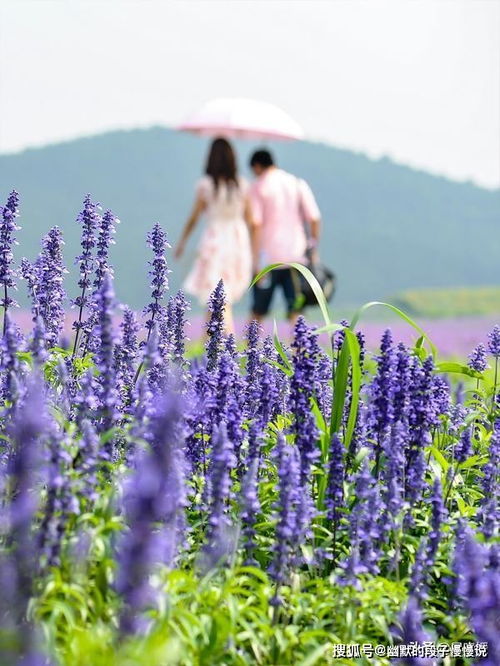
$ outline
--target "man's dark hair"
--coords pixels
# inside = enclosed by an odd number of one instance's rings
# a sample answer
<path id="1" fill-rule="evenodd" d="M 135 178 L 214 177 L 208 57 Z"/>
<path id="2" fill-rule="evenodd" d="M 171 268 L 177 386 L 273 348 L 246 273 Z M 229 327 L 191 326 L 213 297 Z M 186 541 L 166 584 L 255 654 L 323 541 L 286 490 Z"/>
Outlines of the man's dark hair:
<path id="1" fill-rule="evenodd" d="M 250 166 L 253 167 L 257 165 L 261 166 L 263 168 L 273 167 L 275 163 L 272 155 L 268 150 L 262 149 L 254 152 L 250 160 Z"/>

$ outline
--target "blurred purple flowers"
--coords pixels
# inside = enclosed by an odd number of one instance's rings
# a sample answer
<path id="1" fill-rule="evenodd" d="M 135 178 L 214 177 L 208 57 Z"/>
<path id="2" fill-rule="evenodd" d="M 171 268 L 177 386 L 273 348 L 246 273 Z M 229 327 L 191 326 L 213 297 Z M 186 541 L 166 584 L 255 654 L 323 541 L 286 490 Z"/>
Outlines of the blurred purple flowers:
<path id="1" fill-rule="evenodd" d="M 164 630 L 189 586 L 196 588 L 197 599 L 224 604 L 223 585 L 250 616 L 257 597 L 266 629 L 294 637 L 295 618 L 305 618 L 316 594 L 322 606 L 319 631 L 344 632 L 346 612 L 366 602 L 383 602 L 385 616 L 376 631 L 393 623 L 396 609 L 403 608 L 393 637 L 404 643 L 431 640 L 423 623 L 424 610 L 437 636 L 449 642 L 459 626 L 460 636 L 489 643 L 486 664 L 498 663 L 500 476 L 500 405 L 496 396 L 500 350 L 500 326 L 469 355 L 469 368 L 440 364 L 419 345 L 413 348 L 397 343 L 389 330 L 383 333 L 380 350 L 372 359 L 358 331 L 362 355 L 360 405 L 354 424 L 346 417 L 356 398 L 355 367 L 345 368 L 346 391 L 335 381 L 345 329 L 334 335 L 332 356 L 323 351 L 317 331 L 298 316 L 290 348 L 265 336 L 257 321 L 247 325 L 245 347 L 224 329 L 225 292 L 221 279 L 210 296 L 205 353 L 194 359 L 186 335 L 188 303 L 182 291 L 168 298 L 167 237 L 158 223 L 148 235 L 151 297 L 142 326 L 131 309 L 116 306 L 109 252 L 117 219 L 86 196 L 80 216 L 82 248 L 77 260 L 80 272 L 73 354 L 63 336 L 65 293 L 62 233 L 56 226 L 47 233 L 35 263 L 23 260 L 20 268 L 32 302 L 33 327 L 24 338 L 9 312 L 16 274 L 12 253 L 19 199 L 14 191 L 0 213 L 0 280 L 3 284 L 4 328 L 0 348 L 0 578 L 4 591 L 1 614 L 14 638 L 15 656 L 27 663 L 36 652 L 27 609 L 59 639 L 62 629 L 50 614 L 51 598 L 80 598 L 88 631 L 103 622 L 117 625 L 117 651 L 130 649 L 127 637 L 155 625 L 147 640 L 156 640 L 156 626 Z M 450 367 L 463 375 L 463 391 L 441 371 Z M 458 620 L 442 619 L 448 593 Z M 234 638 L 228 634 L 220 648 L 233 657 Z M 205 633 L 205 607 L 194 605 L 195 610 Z M 403 663 L 426 664 L 426 658 L 407 656 Z M 328 423 L 340 403 L 337 431 Z M 495 357 L 494 372 L 487 370 L 488 355 Z M 215 621 L 209 631 L 210 642 L 219 629 Z M 251 576 L 259 580 L 259 589 L 249 586 Z M 278 640 L 273 663 L 280 660 Z"/>

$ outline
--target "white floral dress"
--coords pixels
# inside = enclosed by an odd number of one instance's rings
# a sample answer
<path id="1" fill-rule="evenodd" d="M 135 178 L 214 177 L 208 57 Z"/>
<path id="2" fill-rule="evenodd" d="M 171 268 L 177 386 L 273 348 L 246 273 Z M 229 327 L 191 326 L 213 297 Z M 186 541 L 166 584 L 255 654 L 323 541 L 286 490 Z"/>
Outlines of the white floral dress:
<path id="1" fill-rule="evenodd" d="M 247 225 L 244 219 L 244 208 L 249 186 L 243 179 L 239 179 L 238 187 L 220 183 L 216 190 L 211 177 L 205 176 L 197 184 L 196 193 L 206 204 L 206 226 L 202 235 L 194 264 L 183 284 L 185 291 L 197 297 L 202 305 L 206 305 L 209 296 L 222 277 L 228 304 L 232 304 L 239 300 L 247 289 L 251 280 L 252 267 L 250 237 Z"/>

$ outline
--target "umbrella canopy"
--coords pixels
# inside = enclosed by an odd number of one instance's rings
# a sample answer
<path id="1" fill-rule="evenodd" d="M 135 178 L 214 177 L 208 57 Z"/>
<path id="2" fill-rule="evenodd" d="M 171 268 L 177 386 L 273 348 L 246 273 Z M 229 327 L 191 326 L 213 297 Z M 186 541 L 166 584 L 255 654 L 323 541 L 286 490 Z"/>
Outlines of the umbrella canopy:
<path id="1" fill-rule="evenodd" d="M 301 128 L 291 117 L 278 107 L 272 104 L 255 100 L 242 98 L 219 98 L 208 102 L 178 127 L 179 130 L 192 132 L 204 136 L 222 136 L 230 138 L 290 140 L 303 138 L 304 134 Z"/>

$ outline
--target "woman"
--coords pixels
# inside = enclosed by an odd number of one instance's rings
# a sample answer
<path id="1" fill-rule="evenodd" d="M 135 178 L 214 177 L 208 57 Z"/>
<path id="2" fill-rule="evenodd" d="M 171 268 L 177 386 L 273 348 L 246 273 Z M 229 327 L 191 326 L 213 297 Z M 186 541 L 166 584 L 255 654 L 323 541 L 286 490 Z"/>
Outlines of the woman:
<path id="1" fill-rule="evenodd" d="M 188 239 L 202 213 L 205 213 L 207 224 L 201 239 L 195 262 L 183 285 L 185 290 L 198 298 L 202 305 L 206 305 L 209 296 L 221 278 L 223 279 L 227 302 L 225 315 L 226 333 L 234 332 L 232 305 L 240 299 L 250 284 L 252 269 L 252 258 L 250 232 L 252 228 L 252 223 L 247 184 L 237 173 L 235 153 L 227 140 L 218 137 L 211 145 L 204 176 L 197 182 L 195 203 L 191 214 L 185 225 L 175 252 L 175 258 L 181 257 Z"/>

